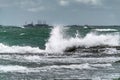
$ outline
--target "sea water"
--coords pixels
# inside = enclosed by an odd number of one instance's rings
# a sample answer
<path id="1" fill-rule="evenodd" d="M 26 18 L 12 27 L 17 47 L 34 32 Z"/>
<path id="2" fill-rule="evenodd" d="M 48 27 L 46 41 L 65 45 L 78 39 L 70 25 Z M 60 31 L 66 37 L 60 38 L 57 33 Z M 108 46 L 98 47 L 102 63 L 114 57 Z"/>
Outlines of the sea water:
<path id="1" fill-rule="evenodd" d="M 119 49 L 113 48 L 107 48 L 106 47 L 104 51 L 95 52 L 89 51 L 84 51 L 90 47 L 99 46 L 120 46 L 120 40 L 119 42 L 120 37 L 119 32 L 120 34 L 120 28 L 118 27 L 94 27 L 90 28 L 85 26 L 81 27 L 71 27 L 55 26 L 53 27 L 47 27 L 31 28 L 9 27 L 0 27 L 0 80 L 112 80 L 120 77 L 120 66 L 119 62 L 120 58 L 120 53 Z M 64 52 L 67 48 L 74 47 L 85 47 L 83 52 L 80 50 L 68 52 Z"/>

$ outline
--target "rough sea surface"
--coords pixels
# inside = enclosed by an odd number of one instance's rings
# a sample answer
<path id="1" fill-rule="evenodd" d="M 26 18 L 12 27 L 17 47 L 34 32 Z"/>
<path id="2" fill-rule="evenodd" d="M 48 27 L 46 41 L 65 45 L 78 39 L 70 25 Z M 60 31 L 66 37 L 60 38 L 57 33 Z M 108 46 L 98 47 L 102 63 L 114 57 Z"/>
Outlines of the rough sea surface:
<path id="1" fill-rule="evenodd" d="M 120 48 L 119 50 L 120 42 L 120 28 L 118 27 L 90 27 L 86 26 L 80 27 L 67 27 L 57 26 L 55 27 L 48 27 L 30 28 L 8 27 L 0 27 L 0 80 L 113 80 L 120 77 Z M 72 51 L 72 50 L 65 52 L 66 49 L 73 48 L 71 47 L 77 48 L 79 48 Z M 110 47 L 105 47 L 101 49 L 100 45 L 101 46 L 106 46 L 106 45 Z M 90 48 L 90 47 L 94 47 L 95 48 Z M 82 47 L 82 50 L 81 48 L 77 47 Z"/>

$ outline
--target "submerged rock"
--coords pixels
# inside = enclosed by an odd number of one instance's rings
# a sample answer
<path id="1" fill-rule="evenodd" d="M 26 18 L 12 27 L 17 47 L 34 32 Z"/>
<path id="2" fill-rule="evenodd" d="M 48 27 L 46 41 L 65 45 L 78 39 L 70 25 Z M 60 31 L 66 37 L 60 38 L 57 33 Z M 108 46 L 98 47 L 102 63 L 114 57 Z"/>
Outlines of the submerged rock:
<path id="1" fill-rule="evenodd" d="M 64 51 L 65 52 L 87 52 L 98 53 L 103 52 L 108 48 L 115 48 L 116 50 L 120 50 L 120 46 L 111 46 L 105 45 L 103 46 L 98 46 L 86 47 L 82 46 L 84 47 L 74 47 L 76 46 L 66 48 Z"/>
<path id="2" fill-rule="evenodd" d="M 120 60 L 119 60 L 114 63 L 120 63 Z"/>

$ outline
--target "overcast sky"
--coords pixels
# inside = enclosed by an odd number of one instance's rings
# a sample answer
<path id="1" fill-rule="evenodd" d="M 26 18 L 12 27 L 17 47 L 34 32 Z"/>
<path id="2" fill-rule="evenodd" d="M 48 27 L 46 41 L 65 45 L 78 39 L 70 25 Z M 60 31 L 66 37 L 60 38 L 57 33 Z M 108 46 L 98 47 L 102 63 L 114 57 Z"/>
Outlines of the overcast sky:
<path id="1" fill-rule="evenodd" d="M 29 24 L 32 21 L 36 23 L 38 19 L 39 20 L 45 20 L 50 24 L 80 24 L 85 25 L 83 24 L 100 25 L 107 25 L 116 24 L 120 24 L 120 0 L 0 0 L 0 24 L 5 25 L 23 25 L 25 22 L 26 20 Z"/>

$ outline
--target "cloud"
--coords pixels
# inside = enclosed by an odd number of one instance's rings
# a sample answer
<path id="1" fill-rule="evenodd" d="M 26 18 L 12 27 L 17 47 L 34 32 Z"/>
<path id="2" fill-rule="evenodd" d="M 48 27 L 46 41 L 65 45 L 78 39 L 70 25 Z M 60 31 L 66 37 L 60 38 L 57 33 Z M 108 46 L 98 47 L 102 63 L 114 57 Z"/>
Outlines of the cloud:
<path id="1" fill-rule="evenodd" d="M 87 4 L 97 5 L 101 4 L 101 0 L 76 0 L 76 2 Z"/>
<path id="2" fill-rule="evenodd" d="M 15 2 L 16 6 L 19 6 L 21 8 L 27 8 L 39 6 L 41 3 L 38 3 L 32 0 L 19 0 L 21 1 L 17 1 Z"/>
<path id="3" fill-rule="evenodd" d="M 65 6 L 69 4 L 69 1 L 65 0 L 60 0 L 60 2 L 59 2 L 61 6 Z"/>
<path id="4" fill-rule="evenodd" d="M 36 12 L 45 10 L 45 7 L 42 6 L 40 7 L 28 8 L 27 10 L 31 12 Z"/>
<path id="5" fill-rule="evenodd" d="M 6 8 L 10 6 L 6 4 L 0 4 L 0 8 Z"/>
<path id="6" fill-rule="evenodd" d="M 46 9 L 45 5 L 44 7 L 43 5 L 41 1 L 42 0 L 22 0 L 18 1 L 15 3 L 17 7 L 18 5 L 21 9 L 32 12 L 37 12 L 42 11 Z"/>
<path id="7" fill-rule="evenodd" d="M 0 0 L 0 8 L 6 8 L 12 6 L 12 4 L 13 3 L 9 2 L 9 0 Z"/>
<path id="8" fill-rule="evenodd" d="M 28 11 L 35 12 L 43 10 L 45 10 L 45 6 L 42 5 L 42 0 L 11 0 L 13 1 L 9 0 L 0 0 L 0 8 L 12 8 L 10 7 L 15 8 L 16 8 Z"/>
<path id="9" fill-rule="evenodd" d="M 59 7 L 58 4 L 61 6 L 62 6 L 77 5 L 75 4 L 79 5 L 83 4 L 88 5 L 96 5 L 94 6 L 99 5 L 102 3 L 102 0 L 52 0 L 48 2 L 47 0 L 11 0 L 13 1 L 9 0 L 0 0 L 0 8 L 12 8 L 10 7 L 15 8 L 17 8 L 21 10 L 35 12 L 46 10 L 49 10 L 54 8 L 58 8 Z M 55 5 L 53 5 L 54 2 Z"/>
<path id="10" fill-rule="evenodd" d="M 102 3 L 102 1 L 100 0 L 58 0 L 60 5 L 62 6 L 69 5 L 71 3 L 76 3 L 89 5 L 101 5 Z"/>

